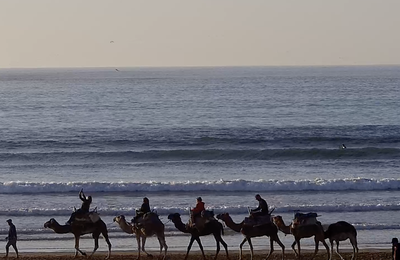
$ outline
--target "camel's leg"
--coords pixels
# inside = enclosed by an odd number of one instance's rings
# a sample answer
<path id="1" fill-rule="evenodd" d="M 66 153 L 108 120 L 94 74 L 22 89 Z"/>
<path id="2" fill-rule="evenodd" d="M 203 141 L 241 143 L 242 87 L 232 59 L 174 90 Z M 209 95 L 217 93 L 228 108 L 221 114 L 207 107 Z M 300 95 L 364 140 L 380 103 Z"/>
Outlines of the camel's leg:
<path id="1" fill-rule="evenodd" d="M 247 240 L 250 248 L 251 258 L 251 260 L 253 259 L 254 251 L 254 250 L 250 236 Z"/>
<path id="2" fill-rule="evenodd" d="M 318 252 L 319 246 L 319 241 L 316 236 L 314 236 L 315 246 L 315 250 L 313 256 L 310 258 L 313 259 L 315 257 Z M 329 256 L 329 251 L 328 254 Z"/>
<path id="3" fill-rule="evenodd" d="M 230 259 L 229 256 L 228 251 L 228 247 L 226 243 L 222 238 L 221 236 L 220 238 L 220 242 L 223 246 L 225 248 L 226 256 L 228 260 Z"/>
<path id="4" fill-rule="evenodd" d="M 281 241 L 280 240 L 278 235 L 277 234 L 272 237 L 271 238 L 272 240 L 278 243 L 278 244 L 282 249 L 282 260 L 284 260 L 284 253 L 285 247 Z"/>
<path id="5" fill-rule="evenodd" d="M 205 259 L 205 255 L 204 252 L 203 247 L 199 238 L 195 238 L 192 236 L 190 240 L 189 244 L 187 248 L 187 252 L 184 259 L 185 260 L 187 259 L 188 255 L 194 241 L 196 240 L 202 253 L 203 259 Z"/>
<path id="6" fill-rule="evenodd" d="M 141 241 L 140 235 L 136 233 L 136 238 L 138 249 L 138 260 L 141 258 L 141 243 L 140 239 Z"/>
<path id="7" fill-rule="evenodd" d="M 165 240 L 165 236 L 163 235 L 159 235 L 161 236 L 157 236 L 158 240 L 159 240 L 160 250 L 160 258 L 162 254 L 162 250 L 164 247 L 164 254 L 163 259 L 165 259 L 167 254 L 167 251 L 168 247 Z"/>
<path id="8" fill-rule="evenodd" d="M 358 252 L 358 249 L 356 236 L 350 236 L 349 238 L 351 243 L 353 247 L 353 253 L 352 260 L 356 260 Z"/>
<path id="9" fill-rule="evenodd" d="M 334 248 L 333 244 L 333 240 L 331 239 L 329 239 L 331 247 L 331 255 L 329 260 L 331 260 L 333 256 L 333 248 Z"/>
<path id="10" fill-rule="evenodd" d="M 146 236 L 143 236 L 141 237 L 142 241 L 142 250 L 148 257 L 152 257 L 152 255 L 148 253 L 145 249 L 146 238 L 147 240 Z"/>
<path id="11" fill-rule="evenodd" d="M 200 249 L 201 249 L 202 255 L 204 260 L 206 259 L 203 247 L 201 241 L 199 237 L 195 238 L 195 240 L 196 240 L 198 244 Z"/>
<path id="12" fill-rule="evenodd" d="M 330 258 L 330 252 L 329 247 L 323 238 L 322 241 L 321 241 L 324 246 L 325 246 L 328 256 L 327 260 L 328 259 L 329 260 Z"/>
<path id="13" fill-rule="evenodd" d="M 80 237 L 79 235 L 75 235 L 75 256 L 73 257 L 77 257 L 78 256 L 78 252 L 85 256 L 86 256 L 86 253 L 80 250 L 79 247 L 79 243 Z"/>
<path id="14" fill-rule="evenodd" d="M 97 250 L 99 248 L 99 244 L 98 239 L 99 241 L 99 236 L 93 236 L 95 244 L 94 247 L 93 251 L 89 257 L 89 258 L 93 256 L 93 255 Z"/>
<path id="15" fill-rule="evenodd" d="M 298 240 L 295 240 L 292 244 L 291 246 L 297 258 L 299 258 L 299 253 L 296 251 L 295 246 L 295 245 L 300 243 L 298 242 L 300 241 L 296 242 Z"/>
<path id="16" fill-rule="evenodd" d="M 273 240 L 274 239 L 270 238 L 270 251 L 266 258 L 266 260 L 271 256 L 274 250 L 273 245 Z"/>
<path id="17" fill-rule="evenodd" d="M 244 238 L 242 242 L 240 244 L 239 249 L 240 247 L 239 256 L 239 260 L 243 259 L 242 258 L 242 248 L 244 244 L 247 240 L 247 238 Z"/>
<path id="18" fill-rule="evenodd" d="M 339 250 L 339 242 L 337 239 L 336 244 L 336 252 L 338 256 L 339 256 L 341 260 L 344 260 L 344 258 L 340 255 Z"/>
<path id="19" fill-rule="evenodd" d="M 102 234 L 108 246 L 108 253 L 105 259 L 109 259 L 111 255 L 111 248 L 112 246 L 107 233 L 104 233 Z"/>
<path id="20" fill-rule="evenodd" d="M 160 239 L 160 237 L 157 237 L 157 238 L 159 242 L 159 249 L 160 247 L 159 252 L 159 258 L 160 258 L 162 253 L 163 245 Z"/>
<path id="21" fill-rule="evenodd" d="M 298 249 L 298 259 L 301 259 L 301 251 L 300 240 L 299 240 L 297 241 L 296 241 Z"/>
<path id="22" fill-rule="evenodd" d="M 220 250 L 220 242 L 217 237 L 215 237 L 216 243 L 216 254 L 214 258 L 214 260 L 216 260 Z"/>

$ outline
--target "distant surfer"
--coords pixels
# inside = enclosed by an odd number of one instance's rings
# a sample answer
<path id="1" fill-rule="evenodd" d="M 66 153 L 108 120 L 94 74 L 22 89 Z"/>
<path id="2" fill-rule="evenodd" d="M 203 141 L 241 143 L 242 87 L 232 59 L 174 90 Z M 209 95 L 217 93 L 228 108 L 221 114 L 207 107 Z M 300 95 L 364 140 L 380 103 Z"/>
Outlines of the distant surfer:
<path id="1" fill-rule="evenodd" d="M 346 144 L 342 144 L 341 149 L 345 149 L 348 148 L 344 145 Z"/>
<path id="2" fill-rule="evenodd" d="M 118 72 L 120 71 L 116 68 L 115 70 Z"/>

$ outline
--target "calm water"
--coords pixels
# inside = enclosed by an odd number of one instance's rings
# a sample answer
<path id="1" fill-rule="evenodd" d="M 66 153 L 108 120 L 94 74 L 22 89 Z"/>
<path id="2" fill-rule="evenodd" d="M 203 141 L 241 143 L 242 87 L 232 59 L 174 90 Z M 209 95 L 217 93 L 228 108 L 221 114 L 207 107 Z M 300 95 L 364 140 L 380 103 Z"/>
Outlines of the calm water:
<path id="1" fill-rule="evenodd" d="M 246 216 L 248 208 L 258 206 L 253 196 L 258 192 L 289 223 L 295 211 L 318 212 L 320 221 L 326 225 L 343 219 L 357 226 L 360 248 L 389 248 L 392 236 L 400 236 L 400 219 L 396 217 L 400 212 L 400 103 L 400 67 L 383 66 L 379 67 L 308 67 L 188 68 L 120 69 L 119 73 L 112 69 L 46 69 L 0 70 L 0 223 L 0 235 L 6 236 L 8 229 L 5 219 L 12 218 L 19 233 L 21 251 L 73 251 L 72 235 L 59 235 L 43 228 L 43 223 L 52 217 L 64 224 L 73 208 L 81 206 L 77 194 L 81 188 L 94 198 L 93 205 L 108 225 L 114 250 L 129 250 L 136 246 L 132 237 L 122 232 L 112 221 L 113 216 L 124 214 L 130 218 L 145 196 L 149 197 L 151 205 L 161 216 L 166 225 L 168 246 L 174 250 L 185 250 L 190 238 L 176 230 L 165 216 L 178 211 L 186 222 L 189 208 L 195 205 L 195 197 L 202 196 L 207 206 L 217 213 L 229 212 L 238 223 Z M 236 250 L 242 237 L 226 228 L 225 240 L 232 250 Z M 211 237 L 204 237 L 205 249 L 214 250 L 215 244 Z M 266 249 L 266 237 L 255 241 L 255 249 Z M 288 248 L 294 239 L 279 233 L 283 242 Z M 81 242 L 84 249 L 92 249 L 91 236 Z M 155 238 L 148 240 L 148 249 L 153 250 L 159 247 Z M 302 244 L 311 248 L 313 239 L 305 239 Z M 100 250 L 106 250 L 105 242 L 101 241 Z M 339 149 L 343 143 L 348 149 Z"/>

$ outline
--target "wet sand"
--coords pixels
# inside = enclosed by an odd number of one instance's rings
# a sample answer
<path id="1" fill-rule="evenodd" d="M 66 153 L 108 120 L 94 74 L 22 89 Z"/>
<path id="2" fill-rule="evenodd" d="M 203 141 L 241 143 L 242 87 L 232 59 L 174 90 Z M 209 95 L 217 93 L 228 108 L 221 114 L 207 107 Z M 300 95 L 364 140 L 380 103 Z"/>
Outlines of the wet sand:
<path id="1" fill-rule="evenodd" d="M 74 255 L 74 251 L 70 253 L 21 253 L 20 258 L 32 260 L 62 260 L 73 259 Z M 371 249 L 365 250 L 361 250 L 357 256 L 357 260 L 378 260 L 391 259 L 391 250 L 390 248 L 386 250 L 375 250 Z M 137 259 L 137 252 L 116 252 L 112 254 L 111 259 L 120 260 L 133 259 Z M 185 252 L 168 252 L 167 259 L 175 260 L 184 260 Z M 268 252 L 266 251 L 256 251 L 253 260 L 264 260 Z M 188 259 L 199 260 L 203 260 L 200 251 L 195 251 L 190 253 Z M 106 252 L 97 252 L 91 259 L 99 260 L 106 258 Z M 281 251 L 275 251 L 269 259 L 276 260 L 282 259 Z M 319 252 L 314 259 L 317 260 L 327 260 L 328 258 L 326 253 Z M 238 250 L 230 250 L 229 252 L 231 260 L 238 259 Z M 285 254 L 285 259 L 289 260 L 296 259 L 293 252 L 288 250 Z M 341 255 L 347 260 L 350 260 L 353 252 L 345 250 Z M 302 259 L 310 259 L 313 254 L 309 251 L 302 253 Z M 157 259 L 158 253 L 156 252 L 151 252 L 154 257 L 152 258 L 147 257 L 142 253 L 142 259 Z M 227 260 L 225 252 L 221 251 L 217 258 L 221 260 Z M 206 252 L 206 259 L 213 259 L 215 252 Z M 249 251 L 243 251 L 243 258 L 250 260 L 250 255 Z M 334 253 L 332 260 L 340 260 L 339 256 Z M 11 253 L 8 259 L 15 259 L 15 254 Z M 76 259 L 87 259 L 83 256 L 80 256 Z"/>

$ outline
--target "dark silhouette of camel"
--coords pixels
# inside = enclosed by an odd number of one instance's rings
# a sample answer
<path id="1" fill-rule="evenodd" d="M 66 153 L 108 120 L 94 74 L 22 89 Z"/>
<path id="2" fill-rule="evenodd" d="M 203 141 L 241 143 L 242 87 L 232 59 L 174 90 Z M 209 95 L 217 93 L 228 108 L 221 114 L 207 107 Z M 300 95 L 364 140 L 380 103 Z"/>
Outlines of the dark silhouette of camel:
<path id="1" fill-rule="evenodd" d="M 328 229 L 324 232 L 325 238 L 328 238 L 330 242 L 331 246 L 331 258 L 333 254 L 333 243 L 335 240 L 336 244 L 336 252 L 342 260 L 344 258 L 340 255 L 339 250 L 339 241 L 344 241 L 348 239 L 349 239 L 351 244 L 352 244 L 353 250 L 353 254 L 351 259 L 354 260 L 356 259 L 358 251 L 357 240 L 357 232 L 354 226 L 344 221 L 340 221 L 329 225 Z"/>
<path id="2" fill-rule="evenodd" d="M 75 221 L 70 224 L 66 225 L 61 225 L 53 218 L 52 218 L 44 224 L 44 227 L 52 229 L 55 232 L 61 234 L 72 233 L 75 238 L 75 256 L 77 258 L 78 252 L 85 256 L 87 254 L 79 249 L 79 244 L 80 236 L 91 233 L 93 238 L 95 242 L 94 250 L 89 257 L 93 255 L 99 247 L 98 242 L 100 234 L 102 234 L 105 240 L 108 245 L 108 253 L 106 259 L 109 259 L 111 254 L 111 244 L 108 237 L 108 231 L 105 223 L 100 219 L 94 223 L 87 223 L 83 222 Z"/>
<path id="3" fill-rule="evenodd" d="M 158 217 L 155 213 L 151 213 L 151 218 L 143 223 L 142 227 L 138 228 L 138 227 L 127 222 L 124 215 L 119 215 L 112 220 L 117 223 L 123 231 L 129 234 L 135 234 L 138 246 L 138 259 L 142 258 L 141 257 L 140 252 L 143 251 L 147 256 L 151 257 L 152 255 L 145 250 L 145 246 L 146 238 L 151 236 L 156 235 L 159 241 L 160 249 L 160 257 L 163 249 L 165 249 L 163 259 L 167 258 L 166 257 L 168 247 L 166 244 L 164 230 L 164 224 L 160 221 Z"/>
<path id="4" fill-rule="evenodd" d="M 212 234 L 217 242 L 217 247 L 216 254 L 214 259 L 217 259 L 218 254 L 220 250 L 220 242 L 224 246 L 226 253 L 227 258 L 229 259 L 228 248 L 226 242 L 222 239 L 223 231 L 223 227 L 221 223 L 214 219 L 204 225 L 204 228 L 189 227 L 189 225 L 185 225 L 182 221 L 179 213 L 172 213 L 168 217 L 174 224 L 176 228 L 182 232 L 191 234 L 190 242 L 189 243 L 186 254 L 184 259 L 186 260 L 193 243 L 195 241 L 197 242 L 200 248 L 202 253 L 203 259 L 205 259 L 205 256 L 202 244 L 199 236 L 204 236 Z"/>
<path id="5" fill-rule="evenodd" d="M 291 246 L 297 256 L 300 260 L 300 239 L 305 238 L 314 237 L 315 246 L 315 250 L 313 255 L 311 259 L 314 258 L 318 251 L 319 242 L 322 242 L 326 249 L 328 255 L 328 259 L 330 259 L 330 253 L 329 248 L 325 241 L 324 231 L 322 226 L 320 222 L 317 222 L 317 224 L 301 225 L 295 225 L 291 224 L 286 226 L 281 216 L 273 216 L 273 221 L 277 226 L 279 230 L 286 234 L 291 234 L 294 236 L 295 240 Z M 298 247 L 298 251 L 296 251 L 295 247 L 296 243 Z"/>
<path id="6" fill-rule="evenodd" d="M 276 225 L 271 222 L 266 224 L 254 226 L 250 225 L 245 225 L 243 220 L 241 223 L 235 223 L 229 215 L 229 213 L 224 213 L 216 215 L 217 219 L 220 219 L 225 222 L 226 226 L 237 232 L 242 233 L 245 237 L 240 245 L 240 251 L 239 260 L 242 259 L 242 248 L 245 242 L 247 241 L 249 245 L 251 253 L 251 259 L 253 259 L 253 247 L 251 239 L 253 237 L 267 236 L 270 237 L 270 251 L 266 258 L 266 260 L 270 257 L 274 250 L 273 245 L 274 241 L 279 244 L 282 249 L 282 259 L 284 259 L 284 251 L 285 247 L 278 237 L 278 229 Z"/>

